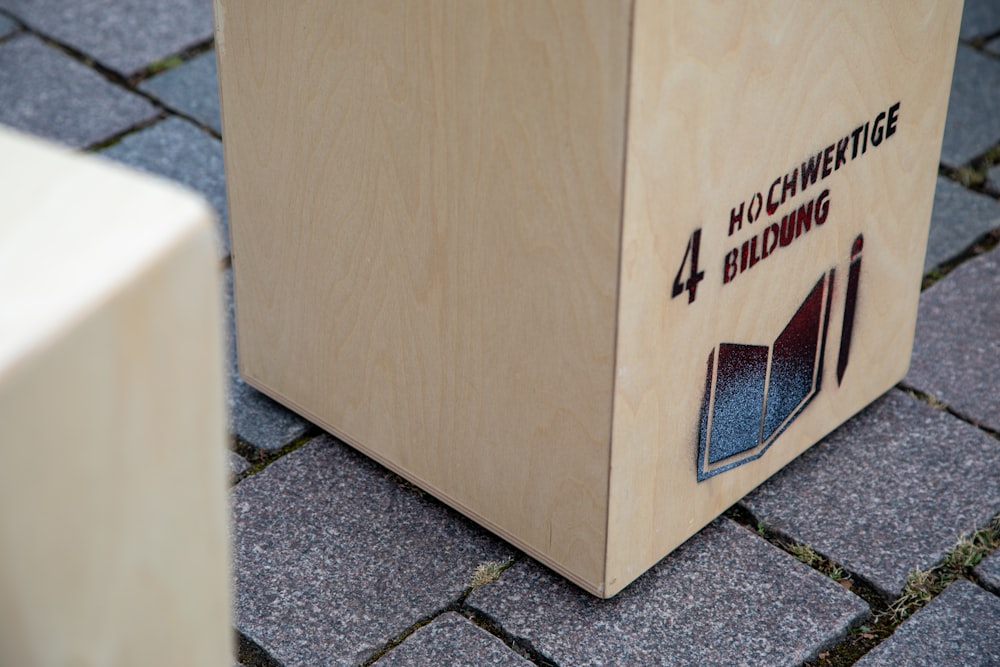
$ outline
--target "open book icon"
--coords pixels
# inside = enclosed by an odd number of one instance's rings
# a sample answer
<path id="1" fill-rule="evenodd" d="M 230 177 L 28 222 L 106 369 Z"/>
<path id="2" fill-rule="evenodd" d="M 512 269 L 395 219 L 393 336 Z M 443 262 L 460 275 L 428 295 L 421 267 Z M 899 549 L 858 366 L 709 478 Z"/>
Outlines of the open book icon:
<path id="1" fill-rule="evenodd" d="M 823 366 L 836 272 L 833 268 L 820 277 L 783 329 L 770 345 L 720 343 L 709 353 L 699 432 L 697 474 L 699 481 L 759 458 L 821 391 L 823 376 Z M 844 308 L 843 328 L 837 370 L 838 385 L 842 381 L 847 368 L 857 295 L 863 239 L 859 234 L 853 245 Z"/>

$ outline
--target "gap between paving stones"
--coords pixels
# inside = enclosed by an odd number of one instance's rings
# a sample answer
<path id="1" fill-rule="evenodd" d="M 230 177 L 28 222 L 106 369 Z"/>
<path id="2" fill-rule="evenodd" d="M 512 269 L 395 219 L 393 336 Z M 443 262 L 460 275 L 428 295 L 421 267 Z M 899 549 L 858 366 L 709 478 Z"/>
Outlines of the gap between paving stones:
<path id="1" fill-rule="evenodd" d="M 137 94 L 144 97 L 157 107 L 170 114 L 186 120 L 219 141 L 222 139 L 221 135 L 213 128 L 192 116 L 165 103 L 158 98 L 142 90 L 136 88 L 131 90 Z M 110 145 L 116 142 L 110 142 L 106 145 Z"/>
<path id="2" fill-rule="evenodd" d="M 235 477 L 231 486 L 234 486 L 244 479 L 260 472 L 280 458 L 297 450 L 309 442 L 323 434 L 322 430 L 315 425 L 309 427 L 305 433 L 287 444 L 276 449 L 268 450 L 252 445 L 236 435 L 232 435 L 231 450 L 243 458 L 250 464 L 247 469 Z"/>
<path id="3" fill-rule="evenodd" d="M 76 60 L 98 72 L 109 81 L 133 91 L 134 87 L 146 79 L 168 68 L 160 67 L 163 63 L 176 59 L 182 63 L 213 48 L 214 44 L 214 38 L 209 38 L 185 48 L 179 52 L 160 59 L 149 64 L 139 72 L 129 77 L 124 76 L 82 51 L 61 41 L 56 38 L 12 15 L 11 19 L 21 25 L 23 30 L 35 35 L 48 45 L 58 49 Z"/>
<path id="4" fill-rule="evenodd" d="M 770 543 L 795 557 L 801 562 L 838 582 L 849 581 L 848 589 L 867 603 L 871 611 L 871 621 L 850 630 L 848 636 L 830 648 L 821 652 L 816 660 L 806 662 L 803 667 L 846 667 L 853 664 L 892 635 L 903 622 L 941 593 L 952 583 L 961 577 L 978 584 L 974 568 L 1000 548 L 1000 514 L 995 515 L 986 524 L 960 536 L 942 559 L 926 570 L 912 570 L 903 589 L 895 600 L 886 601 L 870 582 L 805 544 L 760 522 L 749 509 L 739 503 L 726 511 L 725 515 L 750 529 Z M 835 570 L 841 574 L 840 580 L 830 576 Z M 805 552 L 813 557 L 802 557 Z"/>
<path id="5" fill-rule="evenodd" d="M 1000 591 L 993 582 L 989 579 L 988 575 L 982 573 L 977 567 L 972 570 L 970 578 L 971 581 L 988 592 L 1000 597 Z M 1000 548 L 997 548 L 990 554 L 983 556 L 980 565 L 989 558 L 994 555 L 1000 553 Z M 996 527 L 1000 532 L 1000 525 L 997 525 Z"/>
<path id="6" fill-rule="evenodd" d="M 939 175 L 946 177 L 973 191 L 985 194 L 993 194 L 987 185 L 987 171 L 992 167 L 1000 163 L 1000 144 L 991 147 L 979 155 L 973 158 L 963 165 L 956 167 L 950 167 L 944 164 L 939 164 Z"/>
<path id="7" fill-rule="evenodd" d="M 138 84 L 174 66 L 178 66 L 214 48 L 214 39 L 210 38 L 186 48 L 180 52 L 150 64 L 139 73 L 127 78 L 102 64 L 81 51 L 61 42 L 14 17 L 9 17 L 23 27 L 5 38 L 1 42 L 24 32 L 34 35 L 47 45 L 60 51 L 96 72 L 111 83 L 145 99 L 161 112 L 154 118 L 141 122 L 114 135 L 84 148 L 81 152 L 88 153 L 99 151 L 117 143 L 124 137 L 139 131 L 165 119 L 169 115 L 174 115 L 186 120 L 215 138 L 221 140 L 220 134 L 200 121 L 179 110 L 172 108 L 156 97 L 138 88 Z M 161 67 L 160 64 L 176 60 L 170 67 Z"/>
<path id="8" fill-rule="evenodd" d="M 361 667 L 370 667 L 388 653 L 400 645 L 418 630 L 428 625 L 441 616 L 450 612 L 457 613 L 498 639 L 509 649 L 540 667 L 558 667 L 557 664 L 540 653 L 527 640 L 513 635 L 504 629 L 494 620 L 481 612 L 466 605 L 466 599 L 477 586 L 471 584 L 453 601 L 444 607 L 418 620 L 405 630 L 392 638 L 361 663 Z M 283 667 L 283 665 L 252 639 L 235 629 L 237 644 L 237 658 L 244 667 Z M 518 554 L 503 564 L 503 569 L 507 569 L 523 557 L 522 553 Z"/>
<path id="9" fill-rule="evenodd" d="M 977 49 L 982 50 L 985 46 L 987 44 L 994 39 L 1000 37 L 1000 30 L 995 31 L 995 32 L 979 36 L 971 39 L 961 40 L 965 43 Z"/>
<path id="10" fill-rule="evenodd" d="M 512 650 L 540 667 L 559 667 L 558 664 L 535 649 L 530 641 L 507 632 L 496 620 L 479 610 L 466 607 L 460 612 L 473 623 L 499 639 Z"/>
<path id="11" fill-rule="evenodd" d="M 25 31 L 25 27 L 22 21 L 18 18 L 0 9 L 0 19 L 7 18 L 16 25 L 16 28 L 7 34 L 0 37 L 0 45 L 15 37 L 21 34 Z"/>
<path id="12" fill-rule="evenodd" d="M 402 643 L 419 629 L 428 625 L 445 613 L 453 612 L 461 615 L 475 625 L 498 639 L 513 652 L 540 667 L 560 667 L 555 662 L 538 651 L 530 642 L 507 631 L 494 619 L 477 609 L 473 609 L 466 604 L 467 597 L 480 585 L 489 585 L 495 578 L 478 585 L 469 585 L 453 602 L 441 609 L 419 620 L 378 649 L 368 659 L 361 663 L 361 667 L 369 667 Z M 523 558 L 523 554 L 519 553 L 502 564 L 502 568 L 496 574 L 497 579 L 507 569 Z M 260 667 L 271 667 L 269 664 Z"/>
<path id="13" fill-rule="evenodd" d="M 182 65 L 193 59 L 214 49 L 214 39 L 210 38 L 204 41 L 191 46 L 177 53 L 150 64 L 141 72 L 126 80 L 126 85 L 129 90 L 145 98 L 159 108 L 171 114 L 186 120 L 213 137 L 221 141 L 221 134 L 212 127 L 185 112 L 173 107 L 154 95 L 140 89 L 139 85 L 158 75 Z"/>
<path id="14" fill-rule="evenodd" d="M 873 585 L 862 576 L 854 572 L 810 546 L 765 524 L 754 515 L 749 508 L 739 502 L 725 511 L 724 515 L 747 528 L 767 542 L 791 555 L 801 562 L 843 586 L 866 602 L 874 615 L 883 608 L 888 609 L 888 604 L 881 596 Z M 803 557 L 804 553 L 803 546 L 815 557 L 811 558 Z"/>
<path id="15" fill-rule="evenodd" d="M 178 52 L 151 63 L 138 73 L 127 79 L 129 84 L 135 86 L 157 75 L 180 66 L 196 57 L 214 49 L 214 38 L 209 38 L 203 41 L 192 45 Z"/>
<path id="16" fill-rule="evenodd" d="M 275 659 L 263 648 L 249 637 L 234 629 L 237 653 L 236 658 L 242 667 L 284 667 L 280 662 Z"/>
<path id="17" fill-rule="evenodd" d="M 897 383 L 897 388 L 912 397 L 938 410 L 946 413 L 967 424 L 974 427 L 995 439 L 1000 440 L 1000 432 L 982 424 L 977 420 L 954 409 L 946 403 L 929 393 L 911 386 L 903 382 Z"/>
<path id="18" fill-rule="evenodd" d="M 319 427 L 311 424 L 305 433 L 284 446 L 274 449 L 266 449 L 253 445 L 237 435 L 232 435 L 231 450 L 246 460 L 250 464 L 249 468 L 238 476 L 232 486 L 244 479 L 260 472 L 279 459 L 297 450 L 315 438 L 328 434 Z M 391 477 L 398 486 L 405 488 L 421 496 L 428 496 L 427 492 L 385 467 L 384 472 Z M 345 447 L 351 447 L 338 439 Z"/>
<path id="19" fill-rule="evenodd" d="M 159 98 L 139 89 L 125 86 L 129 92 L 144 98 L 160 111 L 158 115 L 151 119 L 136 124 L 118 133 L 84 148 L 82 152 L 93 153 L 112 147 L 126 137 L 139 132 L 166 119 L 171 116 L 175 116 L 188 122 L 217 140 L 221 141 L 221 135 L 201 121 L 162 102 Z"/>
<path id="20" fill-rule="evenodd" d="M 361 667 L 370 667 L 392 650 L 399 646 L 418 630 L 430 624 L 436 619 L 445 614 L 451 612 L 461 615 L 475 625 L 498 639 L 513 652 L 540 667 L 559 667 L 555 662 L 543 655 L 533 647 L 529 641 L 508 632 L 497 622 L 482 612 L 466 605 L 467 597 L 479 586 L 470 585 L 453 601 L 444 607 L 418 620 L 409 627 L 387 642 L 361 663 Z M 250 638 L 236 630 L 238 659 L 244 667 L 283 667 L 281 663 Z M 525 556 L 518 554 L 503 564 L 504 571 Z M 497 575 L 502 574 L 502 569 Z"/>
<path id="21" fill-rule="evenodd" d="M 943 164 L 939 165 L 939 174 L 957 182 L 974 191 L 986 194 L 994 194 L 987 186 L 986 172 L 993 166 L 1000 163 L 1000 143 L 987 150 L 964 165 L 957 168 L 952 168 Z M 984 48 L 991 40 L 1000 37 L 1000 30 L 993 33 L 968 40 L 961 40 L 961 42 L 975 49 L 980 53 L 989 57 L 998 58 L 996 54 Z"/>
<path id="22" fill-rule="evenodd" d="M 467 590 L 457 599 L 443 608 L 431 613 L 427 616 L 419 619 L 412 625 L 387 642 L 361 663 L 361 667 L 368 667 L 380 659 L 387 653 L 401 644 L 409 637 L 418 630 L 430 624 L 433 620 L 446 613 L 451 612 L 462 613 L 462 607 L 464 603 L 464 599 L 469 594 Z"/>
<path id="23" fill-rule="evenodd" d="M 126 88 L 132 93 L 144 98 L 159 110 L 159 114 L 151 119 L 137 123 L 109 137 L 94 143 L 81 150 L 86 153 L 95 153 L 114 146 L 128 136 L 139 132 L 167 119 L 172 115 L 188 122 L 217 140 L 221 141 L 221 136 L 212 128 L 202 122 L 187 114 L 171 107 L 152 95 L 136 88 Z M 222 268 L 228 268 L 227 264 Z"/>
<path id="24" fill-rule="evenodd" d="M 910 616 L 939 594 L 949 585 L 960 578 L 975 580 L 974 568 L 993 553 L 1000 547 L 1000 513 L 997 513 L 982 526 L 962 535 L 939 562 L 926 570 L 911 570 L 901 596 L 890 607 L 893 615 L 901 621 Z"/>
<path id="25" fill-rule="evenodd" d="M 982 234 L 963 252 L 931 269 L 923 278 L 921 284 L 921 291 L 926 290 L 964 263 L 996 248 L 1000 243 L 1000 228 Z"/>
<path id="26" fill-rule="evenodd" d="M 792 555 L 805 564 L 836 581 L 849 581 L 850 585 L 842 584 L 868 604 L 872 614 L 870 621 L 850 630 L 850 634 L 832 647 L 820 653 L 817 660 L 806 662 L 806 667 L 839 667 L 853 664 L 876 646 L 890 637 L 905 619 L 943 591 L 945 587 L 959 577 L 974 580 L 973 568 L 1000 544 L 1000 514 L 974 533 L 990 530 L 995 544 L 989 549 L 980 549 L 975 562 L 966 563 L 959 572 L 952 563 L 965 538 L 960 538 L 943 559 L 919 575 L 936 577 L 929 591 L 918 593 L 904 589 L 896 600 L 888 602 L 862 577 L 809 547 L 814 558 L 803 558 L 798 541 L 764 525 L 746 508 L 738 504 L 727 510 L 726 515 L 745 526 L 773 545 Z M 439 610 L 419 620 L 381 647 L 362 664 L 367 667 L 398 646 L 415 632 L 446 612 L 456 612 L 497 638 L 517 654 L 542 667 L 559 667 L 556 663 L 536 650 L 529 641 L 508 632 L 497 622 L 479 610 L 468 607 L 465 602 L 475 587 L 470 585 L 456 600 Z M 247 667 L 282 667 L 252 640 L 239 635 L 239 660 Z M 263 459 L 254 464 L 239 480 L 258 472 L 277 459 L 297 449 L 319 435 L 319 428 L 276 451 L 261 452 Z M 525 557 L 519 554 L 505 563 L 505 569 Z M 906 588 L 911 588 L 914 576 L 912 572 Z M 258 450 L 246 442 L 238 446 Z M 833 571 L 841 573 L 841 577 L 830 577 Z M 945 410 L 939 402 L 931 406 Z M 909 394 L 915 395 L 905 387 L 900 387 Z M 237 452 L 246 457 L 238 447 Z"/>
<path id="27" fill-rule="evenodd" d="M 159 113 L 151 118 L 139 122 L 117 133 L 83 148 L 80 152 L 90 154 L 97 153 L 118 143 L 127 136 L 140 132 L 167 119 L 169 115 L 164 108 L 153 100 L 146 98 L 158 108 Z"/>

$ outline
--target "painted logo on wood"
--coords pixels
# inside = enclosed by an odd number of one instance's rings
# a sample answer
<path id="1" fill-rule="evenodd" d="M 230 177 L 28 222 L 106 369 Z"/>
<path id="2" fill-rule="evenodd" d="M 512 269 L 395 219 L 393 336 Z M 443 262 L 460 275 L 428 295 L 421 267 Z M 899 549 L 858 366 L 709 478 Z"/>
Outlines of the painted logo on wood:
<path id="1" fill-rule="evenodd" d="M 708 355 L 705 392 L 701 407 L 698 444 L 697 473 L 699 481 L 759 458 L 806 408 L 822 389 L 830 315 L 837 276 L 836 266 L 821 276 L 770 345 L 723 342 L 714 347 Z M 853 243 L 843 308 L 844 314 L 836 373 L 838 385 L 842 383 L 848 364 L 860 276 L 863 236 L 859 235 Z"/>
<path id="2" fill-rule="evenodd" d="M 836 265 L 804 285 L 801 300 L 772 340 L 763 342 L 720 342 L 708 353 L 704 396 L 700 409 L 697 451 L 697 479 L 701 481 L 761 457 L 822 391 L 831 308 L 842 308 L 843 315 L 835 368 L 836 385 L 843 383 L 849 362 L 860 277 L 863 234 L 858 234 L 851 247 L 849 265 L 839 273 Z M 721 284 L 724 291 L 747 272 L 796 246 L 803 236 L 823 229 L 830 218 L 833 196 L 823 181 L 880 146 L 897 132 L 902 102 L 896 101 L 820 150 L 803 157 L 792 169 L 770 181 L 769 185 L 731 208 L 725 237 L 736 237 L 720 255 Z M 699 260 L 705 247 L 700 227 L 691 234 L 671 289 L 671 299 L 686 293 L 688 304 L 694 303 L 706 272 Z M 846 272 L 846 288 L 837 288 L 837 280 L 843 281 Z"/>

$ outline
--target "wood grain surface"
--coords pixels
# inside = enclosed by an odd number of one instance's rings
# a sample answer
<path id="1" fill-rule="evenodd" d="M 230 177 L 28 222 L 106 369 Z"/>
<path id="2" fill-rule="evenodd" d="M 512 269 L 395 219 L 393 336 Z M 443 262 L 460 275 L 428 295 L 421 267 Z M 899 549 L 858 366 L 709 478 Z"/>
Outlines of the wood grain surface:
<path id="1" fill-rule="evenodd" d="M 0 223 L 0 452 L 0 664 L 33 667 L 64 665 L 222 665 L 231 662 L 228 524 L 221 311 L 211 213 L 201 200 L 175 186 L 3 130 L 0 134 L 0 166 L 4 211 Z"/>
<path id="2" fill-rule="evenodd" d="M 666 3 L 638 0 L 635 11 L 618 337 L 606 591 L 619 589 L 808 447 L 900 380 L 908 367 L 925 249 L 962 3 Z M 777 338 L 816 283 L 835 268 L 820 392 L 760 458 L 699 482 L 695 472 L 708 357 L 719 343 L 769 345 Z M 765 227 L 817 199 L 826 190 L 827 217 L 726 283 L 726 254 L 755 237 L 760 244 Z M 837 369 L 852 246 L 863 233 L 863 251 L 848 369 L 838 384 Z M 700 250 L 703 277 L 694 301 L 669 295 L 694 229 L 701 229 Z M 872 136 L 877 116 L 897 103 L 895 131 L 875 146 L 859 134 L 856 158 L 852 133 L 867 122 Z M 802 189 L 802 164 L 832 146 L 830 173 Z M 798 186 L 769 216 L 767 201 L 771 184 L 797 170 Z M 762 216 L 749 223 L 750 201 L 761 192 Z M 744 208 L 742 225 L 729 235 L 732 212 Z M 850 137 L 838 167 L 836 145 Z"/>
<path id="3" fill-rule="evenodd" d="M 589 587 L 598 587 L 603 574 L 617 271 L 625 123 L 628 4 L 601 0 L 577 3 L 496 0 L 489 2 L 405 2 L 222 3 L 221 82 L 233 228 L 233 260 L 241 371 L 246 380 L 315 419 L 327 428 L 553 563 L 562 563 Z"/>
<path id="4" fill-rule="evenodd" d="M 223 120 L 229 188 L 240 366 L 245 379 L 495 531 L 598 596 L 611 596 L 761 481 L 902 377 L 907 364 L 961 2 L 870 5 L 855 3 L 593 1 L 255 2 L 216 0 Z M 699 460 L 701 413 L 722 411 L 726 372 L 714 365 L 705 390 L 708 357 L 722 359 L 731 343 L 768 349 L 763 383 L 775 379 L 792 334 L 777 342 L 819 280 L 823 341 L 822 389 L 749 459 Z M 779 246 L 763 229 L 810 203 L 809 229 Z M 821 178 L 775 199 L 772 186 L 811 158 Z M 849 370 L 837 373 L 845 319 L 853 320 Z M 740 257 L 752 237 L 777 247 L 765 260 Z M 847 295 L 854 240 L 863 235 L 862 271 Z M 868 123 L 854 158 L 850 137 Z M 744 216 L 729 235 L 730 218 L 742 203 Z M 691 264 L 696 229 L 700 265 Z M 706 423 L 722 430 L 723 413 Z"/>

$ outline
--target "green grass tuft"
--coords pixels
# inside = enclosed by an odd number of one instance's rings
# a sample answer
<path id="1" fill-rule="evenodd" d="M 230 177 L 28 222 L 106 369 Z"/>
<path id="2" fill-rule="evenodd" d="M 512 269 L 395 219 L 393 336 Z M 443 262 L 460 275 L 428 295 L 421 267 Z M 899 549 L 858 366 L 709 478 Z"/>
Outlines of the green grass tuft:
<path id="1" fill-rule="evenodd" d="M 502 573 L 505 570 L 513 564 L 513 558 L 505 561 L 487 561 L 479 565 L 472 574 L 469 581 L 469 587 L 473 589 L 496 581 Z"/>

